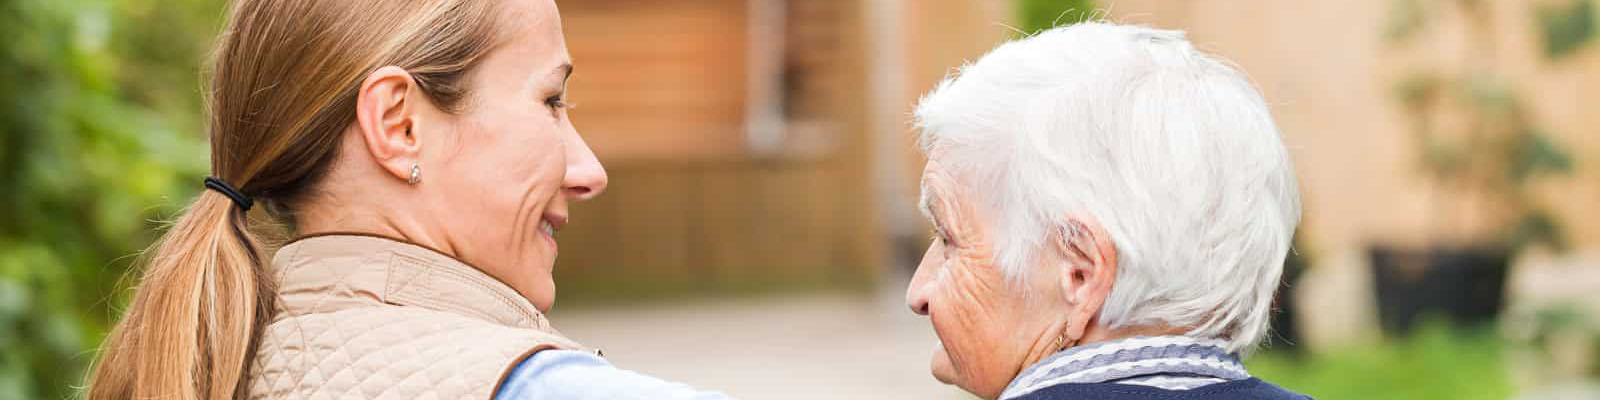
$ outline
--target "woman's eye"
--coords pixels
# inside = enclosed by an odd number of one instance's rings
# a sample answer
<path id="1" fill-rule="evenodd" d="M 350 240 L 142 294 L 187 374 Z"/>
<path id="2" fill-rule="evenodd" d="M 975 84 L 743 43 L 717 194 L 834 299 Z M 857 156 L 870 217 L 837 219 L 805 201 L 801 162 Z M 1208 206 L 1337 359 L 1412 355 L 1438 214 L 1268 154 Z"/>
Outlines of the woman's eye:
<path id="1" fill-rule="evenodd" d="M 571 105 L 565 101 L 563 97 L 558 95 L 546 99 L 546 105 L 554 109 L 562 109 L 567 108 Z"/>

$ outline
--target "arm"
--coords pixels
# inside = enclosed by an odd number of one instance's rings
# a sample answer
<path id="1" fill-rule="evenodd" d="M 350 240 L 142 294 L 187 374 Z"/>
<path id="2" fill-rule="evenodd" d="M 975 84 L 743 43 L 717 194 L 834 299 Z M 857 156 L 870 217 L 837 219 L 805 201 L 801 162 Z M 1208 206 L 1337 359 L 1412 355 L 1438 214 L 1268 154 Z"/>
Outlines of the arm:
<path id="1" fill-rule="evenodd" d="M 685 384 L 672 382 L 626 370 L 619 369 L 591 353 L 565 350 L 547 350 L 538 352 L 524 360 L 516 366 L 496 393 L 496 400 L 580 399 L 657 399 L 728 400 L 726 396 L 720 393 L 699 391 Z"/>

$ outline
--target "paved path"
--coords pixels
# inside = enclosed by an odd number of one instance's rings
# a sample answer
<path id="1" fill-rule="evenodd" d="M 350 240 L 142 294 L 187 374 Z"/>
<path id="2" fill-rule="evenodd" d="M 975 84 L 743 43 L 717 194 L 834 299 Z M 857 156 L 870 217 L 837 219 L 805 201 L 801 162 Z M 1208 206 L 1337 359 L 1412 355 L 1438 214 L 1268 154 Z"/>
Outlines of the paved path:
<path id="1" fill-rule="evenodd" d="M 908 313 L 897 290 L 885 290 L 876 295 L 821 294 L 693 300 L 636 306 L 555 308 L 550 316 L 556 327 L 575 339 L 603 349 L 608 359 L 619 366 L 707 389 L 718 390 L 741 399 L 971 399 L 962 391 L 936 382 L 928 372 L 928 361 L 937 340 L 926 320 Z"/>

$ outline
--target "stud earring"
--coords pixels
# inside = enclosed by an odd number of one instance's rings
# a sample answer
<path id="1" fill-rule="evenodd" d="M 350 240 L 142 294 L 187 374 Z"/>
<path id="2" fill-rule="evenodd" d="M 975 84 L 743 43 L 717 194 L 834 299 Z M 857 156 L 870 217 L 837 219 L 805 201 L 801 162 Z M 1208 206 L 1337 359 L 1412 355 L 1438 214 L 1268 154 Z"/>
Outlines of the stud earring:
<path id="1" fill-rule="evenodd" d="M 420 164 L 414 163 L 411 169 L 409 178 L 407 183 L 414 185 L 420 182 L 421 169 Z"/>

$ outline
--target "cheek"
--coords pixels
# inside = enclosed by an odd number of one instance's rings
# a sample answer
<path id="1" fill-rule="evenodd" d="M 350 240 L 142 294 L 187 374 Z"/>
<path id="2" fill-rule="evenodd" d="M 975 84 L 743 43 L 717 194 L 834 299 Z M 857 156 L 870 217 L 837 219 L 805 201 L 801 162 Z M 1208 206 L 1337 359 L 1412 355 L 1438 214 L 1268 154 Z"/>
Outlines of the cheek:
<path id="1" fill-rule="evenodd" d="M 1004 330 L 1004 326 L 998 326 L 992 318 L 994 311 L 986 300 L 991 294 L 984 286 L 971 281 L 970 266 L 957 262 L 948 262 L 946 267 L 940 270 L 934 280 L 935 290 L 930 300 L 930 317 L 955 367 L 959 370 L 980 369 L 986 362 L 985 357 L 997 346 L 1003 345 L 996 334 Z"/>
<path id="2" fill-rule="evenodd" d="M 462 170 L 452 173 L 459 182 L 452 184 L 446 196 L 458 197 L 452 205 L 471 205 L 480 215 L 473 223 L 479 227 L 501 225 L 511 221 L 524 222 L 525 218 L 509 217 L 536 214 L 558 190 L 564 173 L 564 150 L 558 132 L 548 116 L 541 117 L 536 111 L 518 110 L 509 107 L 484 104 L 468 128 L 472 132 L 463 132 L 459 150 L 447 155 L 447 163 L 461 166 Z"/>
<path id="3" fill-rule="evenodd" d="M 536 111 L 504 110 L 496 115 L 487 117 L 481 133 L 486 137 L 480 150 L 488 154 L 477 161 L 480 173 L 494 177 L 503 184 L 514 182 L 526 182 L 548 186 L 557 185 L 563 172 L 564 149 L 557 126 L 548 115 L 540 115 Z"/>
<path id="4" fill-rule="evenodd" d="M 540 117 L 535 110 L 519 110 L 514 107 L 485 101 L 463 118 L 454 135 L 457 139 L 438 152 L 438 167 L 446 171 L 425 172 L 423 179 L 433 187 L 440 204 L 434 208 L 448 212 L 443 218 L 456 240 L 495 264 L 527 264 L 525 251 L 541 251 L 533 244 L 540 216 L 559 190 L 564 171 L 564 151 L 559 134 L 549 116 Z"/>
<path id="5" fill-rule="evenodd" d="M 941 375 L 940 368 L 949 368 L 947 374 L 961 386 L 976 392 L 986 392 L 1004 387 L 1016 373 L 1024 359 L 1029 341 L 1017 336 L 1018 329 L 1028 317 L 1022 297 L 1010 290 L 1002 274 L 986 261 L 988 257 L 983 254 L 952 255 L 942 276 L 937 278 L 938 291 L 930 302 L 930 315 L 948 356 L 946 361 L 934 360 L 935 376 Z M 941 367 L 942 362 L 948 363 L 948 367 Z"/>
<path id="6" fill-rule="evenodd" d="M 470 262 L 516 289 L 541 310 L 548 310 L 553 305 L 555 289 L 550 273 L 556 255 L 548 250 L 537 230 L 543 214 L 559 191 L 564 171 L 564 152 L 556 126 L 547 117 L 541 118 L 536 111 L 522 111 L 486 103 L 480 105 L 459 133 L 459 148 L 446 151 L 444 163 L 455 170 L 436 180 L 444 205 L 438 209 L 451 210 L 444 220 Z"/>

